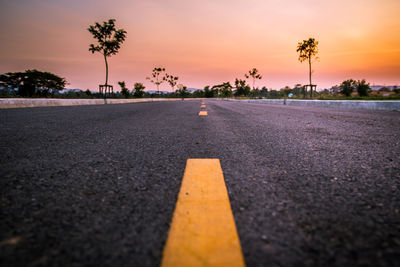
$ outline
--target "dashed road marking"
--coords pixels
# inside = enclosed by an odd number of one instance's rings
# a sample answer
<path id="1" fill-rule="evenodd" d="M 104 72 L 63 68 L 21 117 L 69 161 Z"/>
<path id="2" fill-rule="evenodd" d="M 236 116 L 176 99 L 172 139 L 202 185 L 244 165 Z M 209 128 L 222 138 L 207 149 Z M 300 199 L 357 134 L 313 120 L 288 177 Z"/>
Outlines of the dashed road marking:
<path id="1" fill-rule="evenodd" d="M 207 105 L 203 104 L 199 107 L 202 108 L 206 108 L 206 106 Z"/>
<path id="2" fill-rule="evenodd" d="M 206 111 L 200 111 L 198 115 L 201 116 L 207 116 L 208 114 L 208 112 Z"/>
<path id="3" fill-rule="evenodd" d="M 219 159 L 188 159 L 173 217 L 167 241 L 163 253 L 161 267 L 178 266 L 245 266 L 244 260 L 229 200 Z"/>

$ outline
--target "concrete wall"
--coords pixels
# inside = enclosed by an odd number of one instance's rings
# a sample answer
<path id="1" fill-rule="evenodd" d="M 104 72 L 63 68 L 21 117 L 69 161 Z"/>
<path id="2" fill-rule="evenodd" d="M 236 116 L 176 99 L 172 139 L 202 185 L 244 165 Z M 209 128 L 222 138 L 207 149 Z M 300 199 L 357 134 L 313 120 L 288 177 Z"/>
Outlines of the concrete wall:
<path id="1" fill-rule="evenodd" d="M 316 106 L 321 107 L 344 108 L 366 109 L 375 110 L 395 110 L 400 111 L 400 101 L 369 101 L 347 100 L 312 100 L 278 99 L 247 99 L 243 100 L 235 99 L 222 99 L 228 101 L 247 102 L 254 103 L 277 104 L 281 105 L 304 106 Z"/>
<path id="2" fill-rule="evenodd" d="M 40 98 L 36 99 L 30 98 L 0 98 L 0 109 L 9 108 L 20 108 L 33 107 L 56 106 L 64 106 L 87 105 L 100 105 L 105 103 L 103 99 L 64 99 Z M 140 99 L 106 99 L 107 104 L 120 104 L 129 103 L 148 102 L 175 101 L 179 101 L 182 99 L 177 99 L 153 98 L 155 99 L 147 98 Z M 189 100 L 188 98 L 184 100 Z"/>
<path id="3" fill-rule="evenodd" d="M 368 101 L 346 100 L 305 100 L 283 99 L 247 99 L 243 100 L 235 99 L 222 99 L 227 101 L 248 102 L 254 103 L 277 104 L 282 105 L 305 106 L 334 107 L 332 108 L 351 108 L 377 110 L 395 110 L 400 111 L 400 101 Z M 50 98 L 46 99 L 18 98 L 0 98 L 0 109 L 9 108 L 41 107 L 48 106 L 63 106 L 86 105 L 99 105 L 104 104 L 104 99 L 52 99 Z M 107 99 L 107 104 L 120 104 L 129 103 L 171 101 L 179 101 L 182 99 L 150 98 L 143 98 L 141 99 Z M 192 98 L 188 98 L 184 100 L 197 100 Z"/>

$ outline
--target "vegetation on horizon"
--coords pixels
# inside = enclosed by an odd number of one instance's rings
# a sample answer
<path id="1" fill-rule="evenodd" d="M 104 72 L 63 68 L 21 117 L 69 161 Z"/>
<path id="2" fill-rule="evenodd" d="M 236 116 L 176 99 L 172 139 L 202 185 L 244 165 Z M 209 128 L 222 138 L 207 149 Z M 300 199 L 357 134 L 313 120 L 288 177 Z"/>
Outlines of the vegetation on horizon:
<path id="1" fill-rule="evenodd" d="M 130 97 L 129 96 L 129 91 L 127 87 L 126 89 L 126 86 L 125 81 L 122 81 L 118 82 L 118 83 L 121 88 L 121 91 L 120 91 L 122 95 L 126 98 Z"/>
<path id="2" fill-rule="evenodd" d="M 243 94 L 238 93 L 237 88 L 232 86 L 229 82 L 226 82 L 212 86 L 206 86 L 205 88 L 190 92 L 185 86 L 184 92 L 177 90 L 174 92 L 159 94 L 144 91 L 145 87 L 142 83 L 134 83 L 133 89 L 127 93 L 123 88 L 127 88 L 125 82 L 119 83 L 121 87 L 121 91 L 108 95 L 112 98 L 137 98 L 144 97 L 181 98 L 183 94 L 185 98 L 189 98 L 193 97 L 200 98 L 206 97 L 211 98 L 224 98 L 228 97 L 243 98 L 262 98 L 277 99 L 282 98 L 303 99 L 303 94 L 304 86 L 297 84 L 292 87 L 286 86 L 278 90 L 274 89 L 269 89 L 264 86 L 260 89 L 251 90 L 248 84 L 238 81 L 238 85 L 243 88 L 238 92 L 247 92 Z M 322 91 L 315 92 L 315 98 L 322 100 L 400 100 L 400 88 L 394 87 L 393 90 L 383 87 L 375 92 L 371 90 L 368 83 L 364 80 L 357 81 L 349 79 L 336 86 Z M 42 88 L 36 87 L 36 93 L 28 97 L 44 97 L 67 98 L 103 98 L 103 94 L 92 92 L 88 89 L 84 91 L 75 89 L 74 90 L 68 89 L 63 91 L 51 89 L 46 93 Z M 26 97 L 24 90 L 20 90 L 17 85 L 6 85 L 3 81 L 4 75 L 0 75 L 0 97 Z M 349 90 L 347 86 L 349 80 L 352 80 L 351 85 L 351 89 Z M 367 96 L 360 91 L 367 87 Z M 343 93 L 347 90 L 350 91 L 347 96 Z"/>
<path id="3" fill-rule="evenodd" d="M 178 85 L 178 90 L 177 88 L 176 92 L 183 101 L 184 99 L 184 98 L 189 96 L 191 94 L 187 91 L 187 87 L 181 84 Z"/>
<path id="4" fill-rule="evenodd" d="M 221 97 L 231 97 L 233 93 L 232 92 L 233 88 L 230 82 L 225 82 L 223 83 L 218 85 L 214 85 L 211 89 L 213 91 L 213 90 L 217 92 L 216 96 L 217 94 L 218 96 L 218 91 Z M 214 97 L 214 92 L 211 92 L 211 96 L 212 94 Z"/>
<path id="5" fill-rule="evenodd" d="M 146 93 L 144 91 L 145 87 L 142 83 L 136 82 L 134 85 L 134 89 L 132 91 L 134 97 L 139 98 L 144 97 L 142 96 Z"/>

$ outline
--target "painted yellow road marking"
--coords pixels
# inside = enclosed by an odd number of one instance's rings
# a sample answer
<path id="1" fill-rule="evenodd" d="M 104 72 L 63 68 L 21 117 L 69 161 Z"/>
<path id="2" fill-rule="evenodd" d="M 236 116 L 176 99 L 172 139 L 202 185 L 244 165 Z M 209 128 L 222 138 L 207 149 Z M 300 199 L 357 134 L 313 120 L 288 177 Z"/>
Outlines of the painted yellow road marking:
<path id="1" fill-rule="evenodd" d="M 161 267 L 178 266 L 227 266 L 232 267 L 241 266 L 245 266 L 244 260 L 227 192 L 219 159 L 188 159 L 173 217 L 167 241 L 163 253 Z"/>
<path id="2" fill-rule="evenodd" d="M 206 105 L 202 104 L 201 107 L 202 108 L 206 108 Z"/>
<path id="3" fill-rule="evenodd" d="M 208 114 L 208 112 L 206 111 L 200 111 L 198 115 L 201 116 L 207 116 Z"/>

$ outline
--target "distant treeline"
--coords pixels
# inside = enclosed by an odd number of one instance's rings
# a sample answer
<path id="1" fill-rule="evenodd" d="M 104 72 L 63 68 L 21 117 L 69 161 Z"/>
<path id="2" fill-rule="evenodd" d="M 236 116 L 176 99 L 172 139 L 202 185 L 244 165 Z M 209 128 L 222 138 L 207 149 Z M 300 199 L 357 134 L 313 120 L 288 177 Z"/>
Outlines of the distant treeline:
<path id="1" fill-rule="evenodd" d="M 172 92 L 155 91 L 149 92 L 144 91 L 145 87 L 142 83 L 134 83 L 132 90 L 128 89 L 124 81 L 118 82 L 120 87 L 120 91 L 108 94 L 107 97 L 112 98 L 140 98 L 144 97 L 177 98 L 210 98 L 217 97 L 221 98 L 232 97 L 261 98 L 283 98 L 287 97 L 296 98 L 305 98 L 305 86 L 298 84 L 292 87 L 287 86 L 278 90 L 265 88 L 265 86 L 260 89 L 254 86 L 254 78 L 253 81 L 253 88 L 248 85 L 245 79 L 235 79 L 234 86 L 229 82 L 225 82 L 194 91 L 188 91 L 185 85 L 177 85 L 178 89 Z M 43 72 L 36 70 L 28 70 L 24 72 L 11 72 L 0 75 L 0 97 L 44 97 L 67 98 L 103 98 L 104 94 L 87 90 L 73 90 L 65 89 L 67 82 L 65 79 L 48 72 Z M 377 91 L 372 92 L 369 84 L 364 80 L 357 80 L 350 79 L 344 81 L 340 84 L 324 90 L 315 92 L 314 97 L 320 99 L 368 97 L 376 98 L 383 97 L 397 99 L 400 97 L 400 89 L 395 86 L 392 88 L 383 87 Z M 169 82 L 173 91 L 176 84 L 177 77 L 169 76 L 173 79 L 163 79 Z M 258 72 L 253 70 L 248 72 L 256 76 Z"/>

